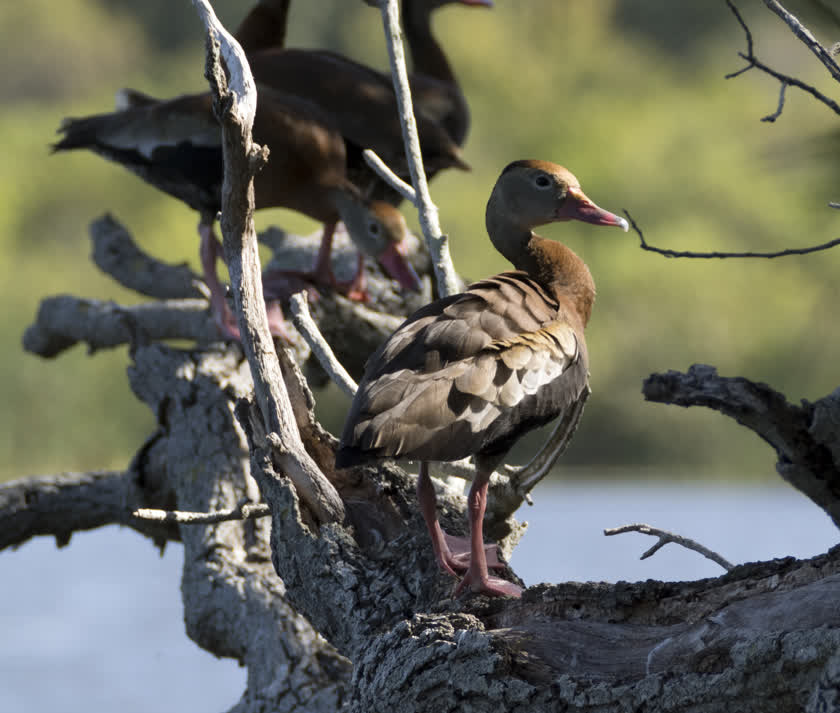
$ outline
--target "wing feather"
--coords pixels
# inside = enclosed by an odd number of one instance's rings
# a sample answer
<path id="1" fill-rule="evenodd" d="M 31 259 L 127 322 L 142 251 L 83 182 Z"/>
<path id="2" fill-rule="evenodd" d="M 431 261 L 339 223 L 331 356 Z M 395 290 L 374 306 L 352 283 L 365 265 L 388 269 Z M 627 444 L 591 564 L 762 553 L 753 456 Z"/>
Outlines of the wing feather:
<path id="1" fill-rule="evenodd" d="M 580 324 L 570 317 L 571 311 L 521 271 L 500 274 L 471 286 L 466 293 L 432 303 L 408 319 L 370 359 L 344 431 L 338 463 L 359 462 L 367 457 L 401 456 L 430 460 L 454 460 L 470 454 L 508 448 L 521 432 L 552 420 L 580 396 L 588 382 L 588 358 Z"/>

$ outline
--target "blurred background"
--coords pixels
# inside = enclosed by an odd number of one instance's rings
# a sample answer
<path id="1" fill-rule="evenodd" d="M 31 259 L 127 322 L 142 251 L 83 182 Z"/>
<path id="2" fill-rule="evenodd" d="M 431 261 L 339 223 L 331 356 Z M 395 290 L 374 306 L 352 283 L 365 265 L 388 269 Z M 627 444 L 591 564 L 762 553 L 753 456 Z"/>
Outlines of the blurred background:
<path id="1" fill-rule="evenodd" d="M 743 67 L 744 34 L 724 3 L 658 0 L 498 1 L 492 10 L 451 6 L 437 12 L 434 25 L 471 104 L 473 122 L 465 153 L 474 171 L 442 174 L 431 184 L 457 268 L 470 279 L 508 268 L 486 239 L 483 217 L 487 195 L 503 165 L 517 158 L 544 158 L 565 164 L 576 173 L 589 197 L 611 211 L 629 210 L 653 245 L 685 250 L 774 250 L 820 243 L 840 235 L 840 213 L 826 204 L 839 199 L 836 115 L 795 89 L 789 89 L 784 113 L 774 125 L 759 120 L 777 108 L 778 83 L 754 70 L 728 82 L 723 75 Z M 48 147 L 62 118 L 111 110 L 115 90 L 127 85 L 161 96 L 205 89 L 203 32 L 190 3 L 167 0 L 34 0 L 0 5 L 0 32 L 8 64 L 0 80 L 4 159 L 0 165 L 0 291 L 6 311 L 0 329 L 4 409 L 0 413 L 0 480 L 54 471 L 125 467 L 153 425 L 153 415 L 131 395 L 125 377 L 126 349 L 88 356 L 80 347 L 53 363 L 23 353 L 19 341 L 43 297 L 60 292 L 130 303 L 139 299 L 100 275 L 89 260 L 88 223 L 107 211 L 126 224 L 143 247 L 166 261 L 197 263 L 196 214 L 118 167 L 85 152 L 50 157 Z M 766 381 L 793 401 L 820 398 L 839 385 L 840 324 L 834 315 L 840 250 L 774 260 L 671 260 L 640 250 L 635 235 L 565 224 L 545 228 L 542 234 L 564 240 L 588 262 L 598 284 L 598 299 L 588 332 L 594 395 L 564 465 L 603 475 L 653 477 L 776 481 L 774 453 L 753 434 L 713 412 L 648 404 L 640 397 L 641 381 L 652 372 L 712 363 L 722 374 Z M 378 12 L 360 1 L 293 1 L 288 45 L 332 48 L 379 67 L 387 66 Z M 739 3 L 756 37 L 756 53 L 773 67 L 838 94 L 824 69 L 761 2 Z M 827 45 L 840 37 L 840 25 L 831 3 L 788 3 Z M 313 232 L 315 223 L 284 211 L 261 211 L 257 223 Z M 318 395 L 328 426 L 337 431 L 347 402 L 329 390 Z M 250 6 L 245 1 L 219 0 L 214 4 L 224 23 L 233 29 Z M 532 440 L 516 453 L 521 460 L 538 445 Z"/>

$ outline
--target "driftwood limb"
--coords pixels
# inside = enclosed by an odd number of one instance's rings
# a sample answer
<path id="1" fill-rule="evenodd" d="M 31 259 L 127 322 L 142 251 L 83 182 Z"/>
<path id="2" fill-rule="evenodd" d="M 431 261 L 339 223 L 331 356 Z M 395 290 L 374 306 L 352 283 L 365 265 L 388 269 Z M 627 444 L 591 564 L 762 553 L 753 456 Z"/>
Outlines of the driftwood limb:
<path id="1" fill-rule="evenodd" d="M 344 518 L 344 506 L 336 491 L 305 450 L 297 430 L 270 333 L 263 298 L 261 268 L 253 219 L 254 203 L 253 177 L 267 158 L 267 152 L 253 144 L 251 133 L 256 107 L 256 88 L 242 48 L 220 23 L 206 0 L 193 0 L 208 32 L 207 76 L 216 99 L 222 131 L 224 166 L 221 225 L 226 259 L 229 268 L 238 322 L 243 344 L 252 372 L 256 396 L 268 436 L 283 434 L 285 447 L 274 452 L 282 470 L 292 478 L 308 508 L 320 523 L 340 521 Z M 224 71 L 219 57 L 224 59 Z"/>
<path id="2" fill-rule="evenodd" d="M 94 471 L 32 477 L 5 483 L 0 488 L 0 550 L 21 545 L 35 536 L 54 536 L 59 547 L 67 545 L 73 533 L 115 524 L 126 525 L 151 538 L 161 546 L 168 540 L 178 539 L 177 530 L 154 523 L 133 522 L 130 508 L 156 504 L 164 507 L 169 501 L 167 494 L 155 494 L 154 489 L 141 486 L 136 472 L 106 471 Z"/>
<path id="3" fill-rule="evenodd" d="M 730 378 L 720 377 L 714 367 L 695 364 L 685 373 L 670 371 L 664 374 L 653 374 L 644 381 L 643 394 L 648 401 L 684 406 L 704 406 L 721 412 L 753 431 L 776 450 L 778 459 L 776 468 L 780 475 L 824 510 L 840 528 L 840 447 L 836 438 L 840 421 L 840 389 L 812 404 L 804 401 L 800 407 L 788 403 L 784 396 L 765 384 L 753 382 L 741 377 Z"/>
<path id="4" fill-rule="evenodd" d="M 650 557 L 667 544 L 674 543 L 691 550 L 695 551 L 719 565 L 726 571 L 731 571 L 735 566 L 717 553 L 709 549 L 692 539 L 645 524 L 636 523 L 604 530 L 604 536 L 612 536 L 629 532 L 637 532 L 659 538 L 658 542 L 648 549 L 639 558 L 643 560 Z"/>
<path id="5" fill-rule="evenodd" d="M 419 208 L 417 196 L 416 192 L 413 187 L 404 181 L 392 171 L 378 155 L 371 149 L 364 149 L 363 156 L 367 164 L 387 183 L 417 208 Z"/>
<path id="6" fill-rule="evenodd" d="M 131 305 L 121 305 L 111 302 L 60 295 L 42 300 L 35 322 L 24 332 L 23 345 L 25 350 L 45 358 L 52 358 L 81 342 L 87 345 L 89 352 L 125 345 L 173 339 L 187 339 L 202 343 L 219 341 L 218 331 L 209 314 L 207 301 L 202 299 L 169 300 Z"/>
<path id="7" fill-rule="evenodd" d="M 177 525 L 185 548 L 182 590 L 187 634 L 201 646 L 216 655 L 235 658 L 248 668 L 248 688 L 234 711 L 240 713 L 313 711 L 331 713 L 339 707 L 350 679 L 349 663 L 337 654 L 287 602 L 284 583 L 274 573 L 269 546 L 268 519 L 237 520 L 203 524 Z M 224 348 L 183 351 L 163 345 L 152 345 L 138 349 L 128 375 L 134 392 L 159 416 L 161 460 L 166 466 L 168 482 L 176 497 L 177 511 L 213 513 L 236 509 L 250 495 L 247 445 L 234 415 L 235 403 L 251 394 L 253 388 L 248 367 L 235 344 Z M 140 471 L 146 469 L 149 453 L 137 458 Z"/>
<path id="8" fill-rule="evenodd" d="M 163 300 L 198 298 L 207 298 L 208 294 L 200 276 L 195 273 L 185 264 L 173 265 L 162 262 L 141 250 L 127 229 L 109 213 L 91 222 L 89 231 L 92 243 L 92 255 L 94 263 L 105 273 L 127 288 L 146 296 Z"/>

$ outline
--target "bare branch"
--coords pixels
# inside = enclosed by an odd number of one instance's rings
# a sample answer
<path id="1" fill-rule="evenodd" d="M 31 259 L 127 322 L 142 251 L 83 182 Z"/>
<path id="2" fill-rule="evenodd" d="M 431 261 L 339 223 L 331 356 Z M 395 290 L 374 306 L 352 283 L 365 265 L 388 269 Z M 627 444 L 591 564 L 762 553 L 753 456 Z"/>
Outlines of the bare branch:
<path id="1" fill-rule="evenodd" d="M 780 84 L 780 90 L 778 106 L 775 112 L 762 118 L 761 121 L 764 122 L 773 123 L 782 113 L 784 107 L 786 90 L 789 85 L 788 81 L 782 81 Z"/>
<path id="2" fill-rule="evenodd" d="M 380 0 L 379 4 L 382 16 L 389 59 L 399 110 L 408 164 L 417 199 L 420 223 L 431 254 L 439 291 L 442 297 L 457 293 L 460 289 L 449 251 L 448 238 L 441 231 L 437 209 L 431 198 L 423 165 L 416 122 L 414 115 L 402 40 L 399 16 L 399 0 Z"/>
<path id="3" fill-rule="evenodd" d="M 290 299 L 290 308 L 293 315 L 295 326 L 307 342 L 322 367 L 343 392 L 352 399 L 356 392 L 357 385 L 336 357 L 317 325 L 312 318 L 308 308 L 306 292 L 302 291 L 293 295 Z"/>
<path id="4" fill-rule="evenodd" d="M 840 68 L 834 60 L 830 52 L 818 42 L 812 33 L 791 13 L 776 0 L 764 0 L 765 5 L 788 25 L 793 32 L 819 60 L 826 68 L 835 80 L 840 82 Z"/>
<path id="5" fill-rule="evenodd" d="M 263 503 L 251 503 L 246 499 L 241 499 L 234 508 L 212 512 L 204 513 L 141 508 L 130 512 L 133 518 L 155 522 L 159 522 L 183 524 L 214 524 L 227 521 L 237 520 L 241 521 L 269 516 L 271 512 L 269 506 Z"/>
<path id="6" fill-rule="evenodd" d="M 140 249 L 126 228 L 111 215 L 107 214 L 91 222 L 89 230 L 93 246 L 93 260 L 102 271 L 113 278 L 120 284 L 143 295 L 159 299 L 179 299 L 209 297 L 200 277 L 185 264 L 173 265 L 162 262 Z"/>
<path id="7" fill-rule="evenodd" d="M 840 244 L 840 237 L 819 245 L 803 248 L 790 248 L 772 252 L 721 252 L 717 251 L 709 252 L 679 251 L 652 246 L 647 243 L 642 232 L 628 211 L 623 210 L 634 230 L 640 238 L 640 247 L 644 250 L 656 253 L 668 258 L 720 259 L 737 258 L 763 258 L 770 259 L 787 256 L 808 254 L 829 249 Z"/>
<path id="8" fill-rule="evenodd" d="M 253 143 L 251 134 L 256 106 L 256 89 L 243 49 L 220 23 L 207 0 L 193 0 L 206 27 L 209 35 L 206 73 L 218 102 L 223 141 L 224 171 L 221 224 L 242 342 L 251 369 L 257 402 L 261 411 L 267 436 L 281 439 L 283 447 L 272 452 L 283 472 L 291 478 L 300 496 L 317 520 L 323 523 L 344 520 L 344 506 L 337 492 L 306 451 L 298 430 L 269 329 L 263 296 L 260 261 L 253 218 L 254 206 L 253 177 L 268 155 Z M 225 61 L 229 82 L 220 65 L 217 46 Z"/>
<path id="9" fill-rule="evenodd" d="M 640 556 L 641 560 L 649 558 L 665 545 L 669 543 L 674 543 L 686 548 L 697 552 L 729 571 L 733 569 L 734 565 L 717 553 L 705 547 L 694 540 L 644 524 L 631 524 L 623 526 L 604 530 L 604 535 L 611 536 L 631 532 L 637 532 L 653 536 L 659 537 L 659 541 Z"/>
<path id="10" fill-rule="evenodd" d="M 200 299 L 172 300 L 125 306 L 110 302 L 62 295 L 43 299 L 34 323 L 27 328 L 23 337 L 24 350 L 51 359 L 80 342 L 86 343 L 90 352 L 123 345 L 175 339 L 188 339 L 203 343 L 219 341 L 218 330 L 209 314 L 207 301 Z"/>
<path id="11" fill-rule="evenodd" d="M 804 402 L 801 407 L 790 404 L 783 395 L 765 384 L 753 382 L 742 377 L 720 377 L 714 367 L 695 364 L 684 374 L 673 370 L 663 374 L 653 374 L 643 383 L 643 395 L 649 401 L 684 406 L 704 406 L 721 412 L 753 431 L 776 450 L 778 459 L 777 470 L 782 477 L 806 495 L 829 515 L 840 528 L 840 449 L 835 442 L 840 415 L 840 390 L 812 404 Z"/>
<path id="12" fill-rule="evenodd" d="M 148 494 L 139 488 L 134 473 L 118 471 L 93 471 L 66 473 L 25 478 L 0 485 L 0 550 L 21 545 L 33 537 L 46 535 L 55 537 L 58 547 L 68 544 L 73 533 L 113 524 L 128 525 L 159 543 L 178 538 L 170 526 L 163 527 L 158 523 L 134 522 L 129 516 L 130 508 L 149 504 Z"/>
<path id="13" fill-rule="evenodd" d="M 750 30 L 737 8 L 731 0 L 725 0 L 728 6 L 745 32 L 747 44 L 747 53 L 738 52 L 739 56 L 748 62 L 747 66 L 739 70 L 725 75 L 725 79 L 731 79 L 739 76 L 749 70 L 755 68 L 775 78 L 784 85 L 794 86 L 811 95 L 836 113 L 840 115 L 840 105 L 810 85 L 796 78 L 777 72 L 760 61 L 754 54 L 754 44 Z M 763 118 L 762 121 L 774 121 L 780 115 L 783 104 L 783 94 L 782 94 L 777 112 Z M 834 70 L 827 65 L 833 75 L 837 67 L 827 50 L 813 40 L 816 44 L 828 58 Z M 765 0 L 766 5 L 770 6 L 771 0 Z"/>
<path id="14" fill-rule="evenodd" d="M 417 208 L 419 208 L 416 192 L 414 188 L 397 176 L 372 149 L 364 149 L 363 156 L 367 164 L 387 183 L 409 201 Z"/>

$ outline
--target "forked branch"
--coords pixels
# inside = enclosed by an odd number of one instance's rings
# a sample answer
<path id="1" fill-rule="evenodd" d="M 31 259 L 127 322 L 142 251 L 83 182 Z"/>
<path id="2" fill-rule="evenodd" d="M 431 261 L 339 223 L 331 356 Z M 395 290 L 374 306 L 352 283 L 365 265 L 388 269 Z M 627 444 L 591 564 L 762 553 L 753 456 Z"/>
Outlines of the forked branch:
<path id="1" fill-rule="evenodd" d="M 777 111 L 761 119 L 766 122 L 773 122 L 781 115 L 784 105 L 786 86 L 793 86 L 811 95 L 840 116 L 840 105 L 812 86 L 794 77 L 778 72 L 759 60 L 755 54 L 752 33 L 733 1 L 726 0 L 727 5 L 744 31 L 748 50 L 737 54 L 748 64 L 741 69 L 725 75 L 725 79 L 732 79 L 754 68 L 759 70 L 778 80 L 782 85 Z M 774 0 L 764 0 L 766 5 L 783 19 L 799 37 L 830 71 L 835 80 L 840 81 L 840 70 L 829 53 L 797 19 Z"/>
<path id="2" fill-rule="evenodd" d="M 604 536 L 611 536 L 631 532 L 637 532 L 659 538 L 658 542 L 648 549 L 640 556 L 641 560 L 649 558 L 668 543 L 674 543 L 691 550 L 695 551 L 719 565 L 727 571 L 731 571 L 735 566 L 717 553 L 709 549 L 692 539 L 644 524 L 631 524 L 623 526 L 604 530 Z"/>

